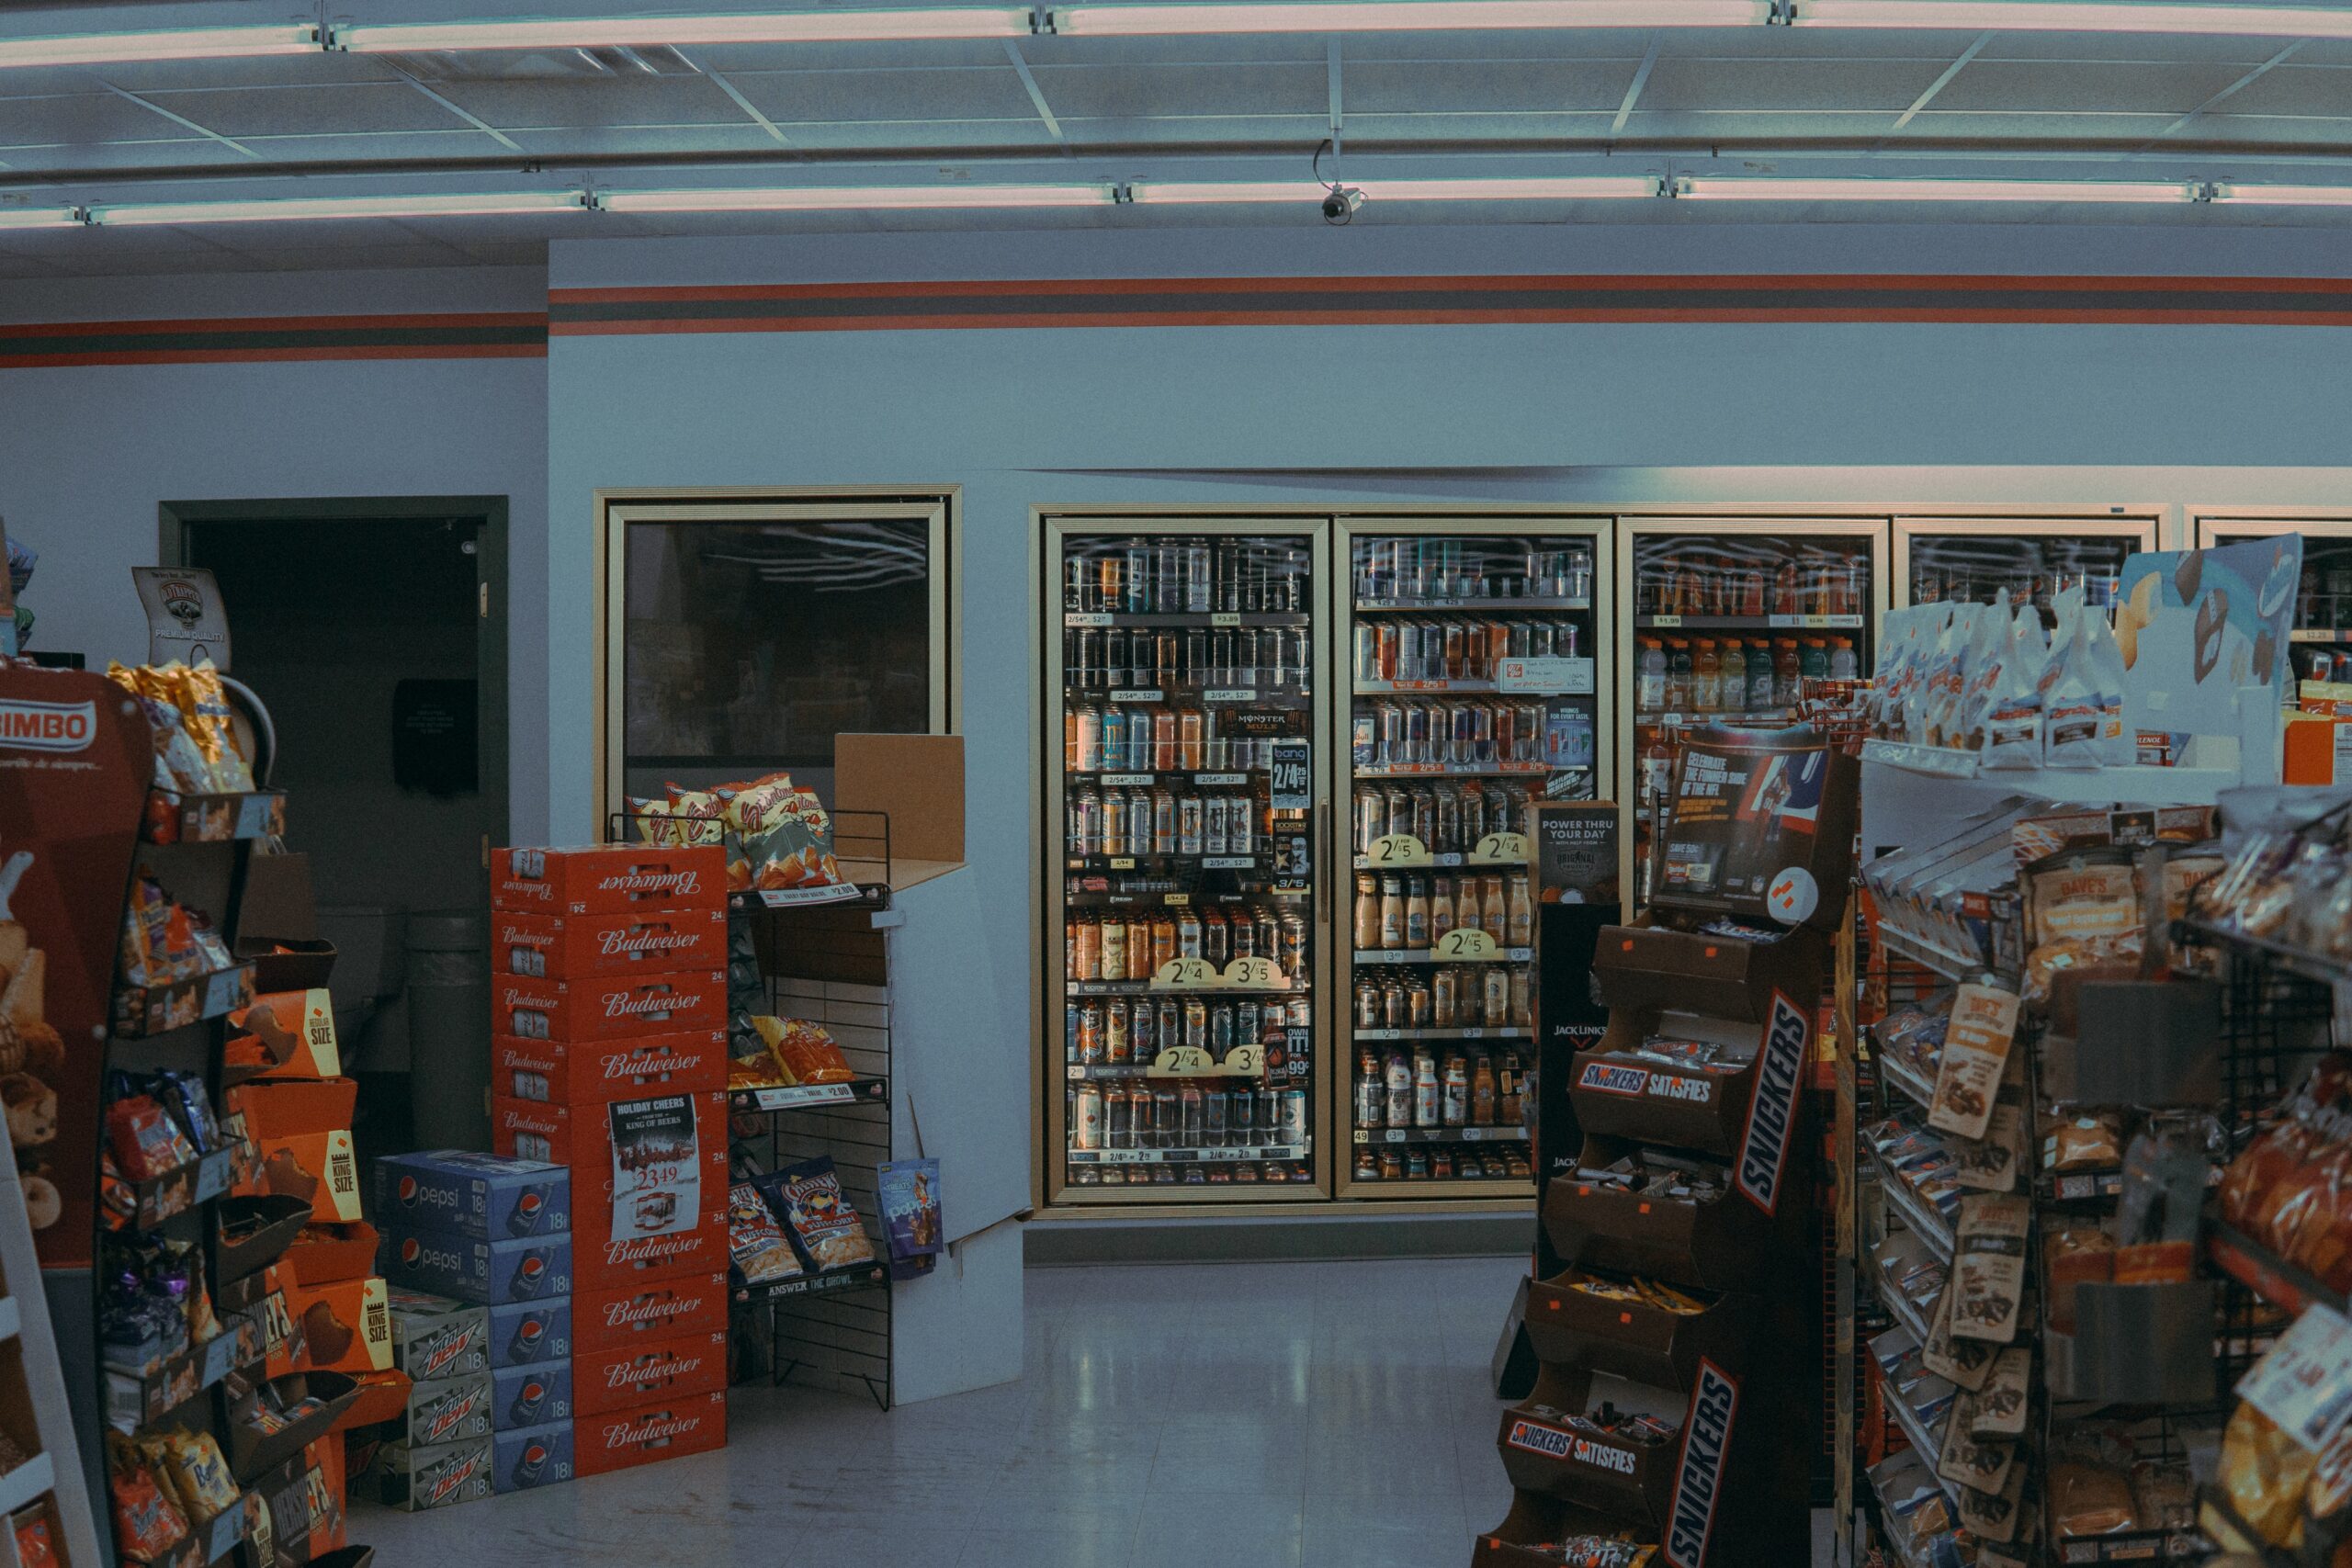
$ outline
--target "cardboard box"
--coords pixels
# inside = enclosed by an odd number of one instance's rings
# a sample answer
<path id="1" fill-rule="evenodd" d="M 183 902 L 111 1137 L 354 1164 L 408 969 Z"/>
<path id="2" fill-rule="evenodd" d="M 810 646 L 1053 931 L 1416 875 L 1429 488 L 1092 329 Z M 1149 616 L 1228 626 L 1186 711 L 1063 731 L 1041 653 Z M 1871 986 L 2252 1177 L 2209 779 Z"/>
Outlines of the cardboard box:
<path id="1" fill-rule="evenodd" d="M 726 1396 L 720 1392 L 662 1402 L 625 1412 L 611 1413 L 575 1424 L 574 1440 L 578 1472 L 582 1477 L 719 1449 L 726 1441 Z"/>
<path id="2" fill-rule="evenodd" d="M 230 1069 L 252 1069 L 260 1079 L 328 1080 L 339 1077 L 342 1070 L 332 1002 L 328 990 L 322 987 L 300 990 L 258 994 L 249 1008 L 229 1015 L 230 1035 L 224 1048 L 224 1061 Z"/>
<path id="3" fill-rule="evenodd" d="M 379 1265 L 386 1280 L 403 1288 L 482 1303 L 535 1300 L 571 1293 L 571 1249 L 568 1235 L 526 1237 L 492 1242 L 445 1232 L 386 1226 Z"/>
<path id="4" fill-rule="evenodd" d="M 729 1183 L 726 1097 L 722 1090 L 693 1095 L 660 1095 L 601 1105 L 560 1105 L 493 1099 L 493 1141 L 500 1149 L 545 1151 L 547 1157 L 570 1161 L 574 1175 L 573 1286 L 579 1292 L 628 1290 L 633 1281 L 708 1272 L 726 1268 L 729 1253 L 724 1205 Z M 616 1224 L 612 1128 L 683 1103 L 693 1106 L 693 1135 L 698 1155 L 697 1178 L 690 1193 L 682 1183 L 634 1192 L 616 1201 L 629 1213 Z M 690 1201 L 697 1209 L 690 1217 L 682 1207 Z"/>
<path id="5" fill-rule="evenodd" d="M 571 1358 L 573 1347 L 571 1300 L 568 1296 L 520 1303 L 494 1303 L 489 1307 L 489 1349 L 491 1365 L 496 1370 Z"/>
<path id="6" fill-rule="evenodd" d="M 301 1369 L 356 1374 L 391 1370 L 391 1337 L 386 1280 L 373 1276 L 308 1288 L 289 1285 L 286 1292 L 286 1309 L 300 1333 L 303 1350 L 296 1364 Z"/>
<path id="7" fill-rule="evenodd" d="M 728 1040 L 724 1031 L 708 1031 L 598 1043 L 571 1043 L 500 1036 L 493 1038 L 492 1091 L 495 1097 L 563 1105 L 603 1103 L 662 1093 L 725 1090 L 729 1069 Z"/>
<path id="8" fill-rule="evenodd" d="M 240 1195 L 273 1194 L 292 1197 L 311 1204 L 317 1222 L 350 1223 L 363 1219 L 357 1168 L 349 1130 L 356 1103 L 356 1084 L 348 1078 L 322 1081 L 263 1081 L 240 1086 L 224 1097 L 224 1113 L 243 1115 L 259 1156 L 254 1173 L 230 1189 Z"/>
<path id="9" fill-rule="evenodd" d="M 360 1374 L 354 1379 L 356 1385 L 353 1401 L 336 1420 L 332 1430 L 339 1434 L 398 1419 L 406 1404 L 414 1382 L 405 1371 L 395 1370 Z"/>
<path id="10" fill-rule="evenodd" d="M 727 1020 L 727 987 L 723 970 L 636 974 L 567 981 L 511 976 L 492 976 L 494 1034 L 578 1043 L 646 1038 L 657 1035 L 724 1030 Z"/>
<path id="11" fill-rule="evenodd" d="M 1845 917 L 1859 811 L 1859 762 L 1824 740 L 1804 747 L 1792 738 L 1803 732 L 1706 726 L 1687 733 L 1674 767 L 1667 818 L 1654 834 L 1653 905 L 1710 918 L 1724 916 L 1768 930 L 1806 925 L 1832 934 Z"/>
<path id="12" fill-rule="evenodd" d="M 319 1081 L 280 1080 L 254 1082 L 236 1089 L 232 1109 L 243 1111 L 253 1135 L 260 1139 L 350 1130 L 356 1107 L 357 1084 L 347 1077 Z"/>
<path id="13" fill-rule="evenodd" d="M 571 1364 L 573 1401 L 580 1417 L 640 1406 L 655 1401 L 720 1391 L 727 1387 L 727 1335 L 722 1331 L 645 1344 L 629 1343 L 578 1354 Z"/>
<path id="14" fill-rule="evenodd" d="M 573 980 L 650 972 L 690 972 L 724 969 L 727 964 L 728 919 L 722 904 L 704 908 L 576 916 L 504 913 L 493 917 L 492 960 L 495 974 Z"/>
<path id="15" fill-rule="evenodd" d="M 419 1511 L 476 1500 L 491 1494 L 492 1449 L 489 1438 L 484 1438 L 418 1450 L 401 1444 L 385 1445 L 379 1459 L 379 1497 L 385 1505 L 408 1511 Z"/>
<path id="16" fill-rule="evenodd" d="M 726 878 L 724 850 L 717 845 L 675 848 L 622 844 L 570 849 L 503 849 L 494 852 L 491 906 L 494 911 L 577 915 L 724 908 Z"/>
<path id="17" fill-rule="evenodd" d="M 564 1167 L 454 1149 L 379 1158 L 374 1169 L 377 1218 L 413 1228 L 436 1229 L 485 1241 L 560 1234 L 570 1228 L 570 1174 Z"/>
<path id="18" fill-rule="evenodd" d="M 575 1403 L 574 1366 L 571 1359 L 555 1359 L 499 1370 L 493 1375 L 492 1424 L 501 1430 L 528 1427 L 546 1422 L 567 1420 L 573 1415 Z"/>
<path id="19" fill-rule="evenodd" d="M 576 1472 L 574 1423 L 568 1418 L 498 1432 L 493 1438 L 494 1491 L 503 1494 L 571 1480 Z"/>
<path id="20" fill-rule="evenodd" d="M 728 1276 L 721 1270 L 707 1276 L 654 1280 L 629 1291 L 601 1292 L 578 1297 L 572 1302 L 571 1325 L 575 1371 L 581 1357 L 632 1346 L 725 1333 L 728 1321 Z"/>
<path id="21" fill-rule="evenodd" d="M 393 1365 L 419 1380 L 441 1379 L 488 1371 L 490 1314 L 485 1306 L 415 1292 L 398 1290 L 388 1292 Z"/>
<path id="22" fill-rule="evenodd" d="M 337 1281 L 363 1278 L 373 1272 L 380 1237 L 373 1225 L 363 1221 L 332 1224 L 317 1224 L 304 1229 L 282 1254 L 282 1261 L 296 1284 L 311 1289 Z"/>
<path id="23" fill-rule="evenodd" d="M 414 1383 L 400 1420 L 396 1440 L 413 1448 L 424 1448 L 487 1436 L 492 1429 L 492 1382 L 491 1374 L 484 1371 L 466 1375 Z"/>

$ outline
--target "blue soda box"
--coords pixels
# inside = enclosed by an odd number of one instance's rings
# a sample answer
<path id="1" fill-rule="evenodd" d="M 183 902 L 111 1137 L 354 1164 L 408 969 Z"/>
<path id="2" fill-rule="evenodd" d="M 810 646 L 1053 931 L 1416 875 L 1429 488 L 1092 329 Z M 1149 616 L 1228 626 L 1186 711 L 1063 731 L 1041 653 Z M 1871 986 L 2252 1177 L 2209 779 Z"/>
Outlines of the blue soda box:
<path id="1" fill-rule="evenodd" d="M 493 1490 L 503 1494 L 569 1480 L 573 1478 L 575 1467 L 572 1421 L 561 1419 L 493 1434 Z"/>
<path id="2" fill-rule="evenodd" d="M 571 1293 L 571 1258 L 570 1237 L 564 1235 L 489 1242 L 448 1232 L 382 1226 L 379 1269 L 390 1285 L 484 1304 L 539 1300 Z"/>
<path id="3" fill-rule="evenodd" d="M 459 1150 L 441 1150 L 380 1158 L 374 1167 L 375 1220 L 378 1225 L 437 1230 L 490 1241 L 564 1234 L 570 1230 L 570 1172 L 565 1166 Z"/>
<path id="4" fill-rule="evenodd" d="M 495 1428 L 503 1431 L 569 1419 L 572 1414 L 572 1368 L 568 1359 L 500 1369 L 492 1374 L 492 1420 Z"/>
<path id="5" fill-rule="evenodd" d="M 491 1304 L 490 1309 L 490 1357 L 492 1369 L 507 1369 L 557 1360 L 569 1361 L 572 1347 L 570 1298 L 566 1297 Z"/>

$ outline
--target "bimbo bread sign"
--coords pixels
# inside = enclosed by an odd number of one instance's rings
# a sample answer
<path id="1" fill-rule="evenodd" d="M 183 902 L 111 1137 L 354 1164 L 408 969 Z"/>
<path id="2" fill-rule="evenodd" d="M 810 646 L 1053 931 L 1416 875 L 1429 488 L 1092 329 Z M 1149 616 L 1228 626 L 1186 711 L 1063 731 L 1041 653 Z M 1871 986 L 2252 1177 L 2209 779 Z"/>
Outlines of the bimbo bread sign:
<path id="1" fill-rule="evenodd" d="M 94 702 L 56 703 L 11 698 L 0 702 L 0 748 L 56 752 L 76 752 L 89 747 L 96 735 L 96 705 Z"/>

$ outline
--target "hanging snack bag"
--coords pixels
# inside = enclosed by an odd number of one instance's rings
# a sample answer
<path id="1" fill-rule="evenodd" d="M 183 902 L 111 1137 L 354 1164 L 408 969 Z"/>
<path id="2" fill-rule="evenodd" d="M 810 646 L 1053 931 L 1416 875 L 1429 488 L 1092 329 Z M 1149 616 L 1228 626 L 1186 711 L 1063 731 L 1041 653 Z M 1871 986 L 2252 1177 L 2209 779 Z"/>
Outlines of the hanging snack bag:
<path id="1" fill-rule="evenodd" d="M 758 1185 L 770 1201 L 808 1269 L 821 1271 L 873 1263 L 876 1256 L 860 1217 L 846 1197 L 831 1157 L 820 1156 L 760 1178 Z"/>
<path id="2" fill-rule="evenodd" d="M 805 1085 L 850 1082 L 855 1075 L 838 1045 L 821 1026 L 805 1020 L 754 1016 L 750 1021 L 782 1067 L 789 1084 Z"/>
<path id="3" fill-rule="evenodd" d="M 1981 753 L 1984 747 L 1993 694 L 2000 681 L 2011 638 L 2006 589 L 1999 591 L 1992 606 L 1977 607 L 1964 668 L 1957 744 L 1963 750 Z"/>
<path id="4" fill-rule="evenodd" d="M 234 714 L 219 670 L 208 660 L 192 667 L 170 666 L 185 694 L 180 704 L 190 736 L 211 767 L 214 794 L 250 793 L 254 787 L 251 766 L 234 728 Z"/>
<path id="5" fill-rule="evenodd" d="M 2179 1125 L 2157 1124 L 2144 1129 L 2133 1139 L 2125 1157 L 2114 1269 L 2118 1284 L 2184 1283 L 2193 1276 L 2207 1168 L 2199 1141 Z"/>
<path id="6" fill-rule="evenodd" d="M 1956 722 L 1961 665 L 1966 640 L 1966 629 L 1961 622 L 1961 613 L 1973 606 L 1948 604 L 1943 605 L 1939 626 L 1925 660 L 1923 675 L 1911 694 L 1908 733 L 1915 745 L 1944 746 L 1949 728 Z"/>
<path id="7" fill-rule="evenodd" d="M 1984 769 L 2014 770 L 2039 768 L 2043 754 L 2041 680 L 2048 660 L 2048 649 L 2038 612 L 2029 604 L 2019 607 L 2011 618 L 2008 646 L 1987 704 Z"/>
<path id="8" fill-rule="evenodd" d="M 1951 1308 L 1951 1331 L 1954 1337 L 2006 1346 L 2014 1339 L 2023 1294 L 2027 1241 L 2031 1226 L 2032 1205 L 2022 1197 L 1978 1195 L 1961 1201 L 1951 1289 L 1957 1293 Z"/>
<path id="9" fill-rule="evenodd" d="M 2053 639 L 2052 658 L 2044 674 L 2044 766 L 2085 770 L 2101 765 L 2100 735 L 2105 715 L 2099 673 L 2094 666 L 2079 590 L 2067 589 L 2059 595 L 2060 635 Z"/>
<path id="10" fill-rule="evenodd" d="M 728 1190 L 728 1214 L 731 1261 L 744 1284 L 756 1285 L 797 1277 L 805 1270 L 769 1203 L 753 1184 L 741 1181 Z"/>

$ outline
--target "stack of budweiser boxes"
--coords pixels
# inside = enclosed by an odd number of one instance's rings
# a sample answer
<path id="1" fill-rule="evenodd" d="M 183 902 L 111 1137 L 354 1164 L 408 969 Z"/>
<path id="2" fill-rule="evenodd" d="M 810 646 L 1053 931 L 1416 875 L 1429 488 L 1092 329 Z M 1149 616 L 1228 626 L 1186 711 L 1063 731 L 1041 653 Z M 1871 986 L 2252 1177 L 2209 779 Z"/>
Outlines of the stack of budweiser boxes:
<path id="1" fill-rule="evenodd" d="M 728 1296 L 727 970 L 729 941 L 724 855 L 720 848 L 638 846 L 501 851 L 493 880 L 492 1135 L 497 1153 L 568 1166 L 573 1214 L 572 1385 L 577 1472 L 586 1476 L 724 1445 Z"/>

